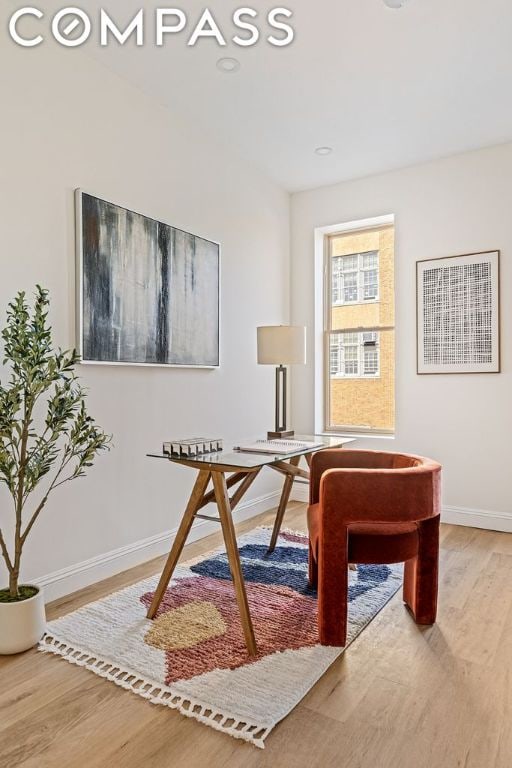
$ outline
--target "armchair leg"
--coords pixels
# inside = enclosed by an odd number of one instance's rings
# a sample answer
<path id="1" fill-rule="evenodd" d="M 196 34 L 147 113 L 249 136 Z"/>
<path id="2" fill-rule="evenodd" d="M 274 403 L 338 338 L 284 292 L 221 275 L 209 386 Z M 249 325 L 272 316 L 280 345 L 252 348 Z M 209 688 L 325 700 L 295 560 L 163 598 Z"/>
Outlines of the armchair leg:
<path id="1" fill-rule="evenodd" d="M 348 564 L 346 554 L 347 548 L 339 540 L 333 546 L 318 550 L 318 622 L 320 641 L 321 645 L 345 647 L 347 637 L 348 583 Z"/>
<path id="2" fill-rule="evenodd" d="M 437 611 L 439 540 L 439 532 L 440 518 L 438 516 L 422 522 L 419 528 L 419 549 L 417 557 L 405 563 L 403 597 L 404 601 L 410 609 L 417 624 L 429 625 L 435 623 Z"/>

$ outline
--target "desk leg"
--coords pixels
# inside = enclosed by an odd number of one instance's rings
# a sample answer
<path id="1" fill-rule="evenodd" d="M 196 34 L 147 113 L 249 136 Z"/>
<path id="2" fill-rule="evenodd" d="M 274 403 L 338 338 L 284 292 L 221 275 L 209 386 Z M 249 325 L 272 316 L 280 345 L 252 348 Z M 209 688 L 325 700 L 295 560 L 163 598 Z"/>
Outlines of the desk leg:
<path id="1" fill-rule="evenodd" d="M 183 517 L 174 540 L 173 544 L 149 609 L 146 618 L 153 619 L 160 605 L 184 546 L 192 525 L 194 518 L 203 498 L 210 479 L 210 472 L 205 470 L 200 470 L 198 475 Z"/>
<path id="2" fill-rule="evenodd" d="M 247 597 L 233 522 L 231 505 L 229 499 L 225 473 L 218 471 L 212 471 L 212 477 L 216 499 L 231 573 L 233 581 L 245 639 L 249 655 L 253 656 L 257 654 L 257 647 Z"/>
<path id="3" fill-rule="evenodd" d="M 276 516 L 270 543 L 268 550 L 268 555 L 274 551 L 282 524 L 284 516 L 294 482 L 294 474 L 290 473 L 285 476 L 282 492 Z M 300 462 L 300 455 L 289 460 L 289 464 L 292 466 L 297 467 Z"/>

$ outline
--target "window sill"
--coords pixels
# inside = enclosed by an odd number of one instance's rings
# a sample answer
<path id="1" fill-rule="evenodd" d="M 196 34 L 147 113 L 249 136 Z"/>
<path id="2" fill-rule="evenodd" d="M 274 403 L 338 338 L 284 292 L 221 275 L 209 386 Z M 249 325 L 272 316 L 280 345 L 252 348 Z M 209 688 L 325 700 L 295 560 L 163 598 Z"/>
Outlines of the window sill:
<path id="1" fill-rule="evenodd" d="M 358 306 L 362 306 L 370 304 L 376 304 L 380 303 L 380 298 L 379 297 L 375 298 L 372 298 L 364 300 L 351 301 L 341 302 L 337 301 L 333 301 L 331 306 L 333 309 L 342 307 L 347 306 L 353 307 Z"/>
<path id="2" fill-rule="evenodd" d="M 329 437 L 329 436 L 338 437 L 360 439 L 374 439 L 395 440 L 396 437 L 394 433 L 390 434 L 359 432 L 335 431 L 322 431 L 316 434 Z"/>

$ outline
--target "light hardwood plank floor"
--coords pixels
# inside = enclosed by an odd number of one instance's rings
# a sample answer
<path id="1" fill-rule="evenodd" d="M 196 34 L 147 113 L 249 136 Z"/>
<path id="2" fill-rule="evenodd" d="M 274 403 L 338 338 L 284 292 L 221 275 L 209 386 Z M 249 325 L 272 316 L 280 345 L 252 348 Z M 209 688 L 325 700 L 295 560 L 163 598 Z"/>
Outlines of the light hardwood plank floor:
<path id="1" fill-rule="evenodd" d="M 439 622 L 429 629 L 416 626 L 397 595 L 270 736 L 264 751 L 234 740 L 166 708 L 154 706 L 83 669 L 33 651 L 17 657 L 0 657 L 0 768 L 168 768 L 239 768 L 427 768 L 512 768 L 512 535 L 444 525 L 442 536 Z M 47 617 L 53 619 L 162 569 L 162 557 L 50 604 Z M 305 530 L 305 504 L 290 503 L 284 522 L 288 527 Z M 184 558 L 195 557 L 219 545 L 220 533 L 185 547 Z M 261 524 L 272 524 L 275 513 L 267 513 L 238 526 L 239 533 Z"/>

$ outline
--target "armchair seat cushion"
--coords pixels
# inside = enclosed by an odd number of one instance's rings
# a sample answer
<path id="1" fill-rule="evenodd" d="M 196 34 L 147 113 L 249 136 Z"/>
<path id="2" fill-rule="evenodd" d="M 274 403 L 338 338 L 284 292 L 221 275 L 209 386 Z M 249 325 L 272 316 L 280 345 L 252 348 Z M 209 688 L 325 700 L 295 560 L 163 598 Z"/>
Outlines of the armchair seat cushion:
<path id="1" fill-rule="evenodd" d="M 403 562 L 417 556 L 419 539 L 418 528 L 416 522 L 377 523 L 367 522 L 369 523 L 350 523 L 349 528 L 349 541 L 348 562 L 355 563 L 388 563 Z M 308 512 L 308 523 L 311 546 L 316 557 L 318 550 L 320 519 L 320 503 L 309 505 Z"/>

